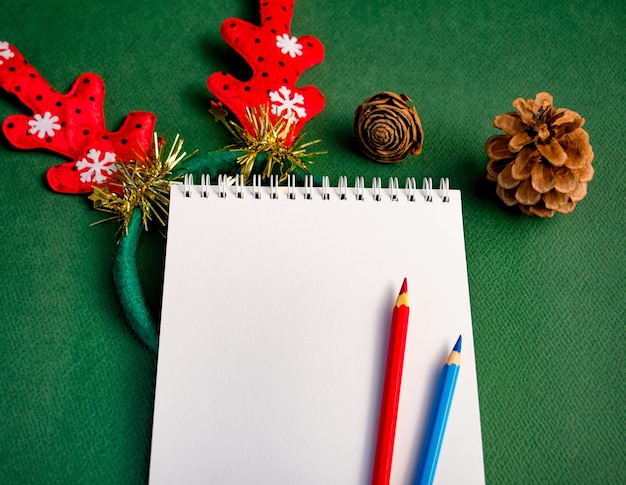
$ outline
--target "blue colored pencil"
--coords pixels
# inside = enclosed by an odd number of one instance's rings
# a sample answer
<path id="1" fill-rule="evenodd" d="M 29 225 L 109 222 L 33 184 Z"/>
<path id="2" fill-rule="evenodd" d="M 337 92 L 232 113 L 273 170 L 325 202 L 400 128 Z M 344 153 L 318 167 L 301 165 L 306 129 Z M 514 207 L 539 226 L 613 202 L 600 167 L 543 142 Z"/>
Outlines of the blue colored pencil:
<path id="1" fill-rule="evenodd" d="M 433 483 L 438 460 L 458 375 L 460 367 L 461 349 L 462 339 L 460 335 L 457 341 L 442 369 L 439 380 L 428 425 L 423 444 L 414 485 L 429 485 Z"/>

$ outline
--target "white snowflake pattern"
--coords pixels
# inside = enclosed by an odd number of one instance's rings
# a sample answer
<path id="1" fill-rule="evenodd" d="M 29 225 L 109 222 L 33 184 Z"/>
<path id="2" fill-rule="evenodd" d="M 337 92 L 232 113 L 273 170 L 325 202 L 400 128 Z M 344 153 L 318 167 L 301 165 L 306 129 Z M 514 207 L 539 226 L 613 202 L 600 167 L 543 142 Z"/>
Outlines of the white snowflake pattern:
<path id="1" fill-rule="evenodd" d="M 47 110 L 43 115 L 39 114 L 35 114 L 33 118 L 27 122 L 30 127 L 28 133 L 37 135 L 41 139 L 47 136 L 52 137 L 54 136 L 56 131 L 61 129 L 61 125 L 58 123 L 59 117 L 50 113 Z"/>
<path id="2" fill-rule="evenodd" d="M 272 103 L 271 112 L 276 115 L 287 119 L 291 118 L 294 114 L 301 119 L 306 117 L 306 109 L 302 106 L 297 105 L 304 105 L 304 97 L 298 93 L 293 93 L 293 97 L 291 97 L 291 90 L 285 86 L 281 86 L 277 91 L 272 91 L 268 94 Z"/>
<path id="3" fill-rule="evenodd" d="M 83 183 L 92 182 L 99 184 L 107 181 L 112 174 L 118 170 L 115 164 L 117 158 L 114 152 L 105 152 L 104 156 L 101 160 L 101 150 L 90 149 L 87 154 L 86 158 L 76 161 L 76 167 L 80 170 L 87 169 L 80 174 L 80 179 Z"/>
<path id="4" fill-rule="evenodd" d="M 10 58 L 14 57 L 14 54 L 10 47 L 9 43 L 4 41 L 0 41 L 0 65 L 4 64 L 3 63 L 2 57 L 6 60 L 10 59 Z"/>
<path id="5" fill-rule="evenodd" d="M 302 55 L 302 45 L 298 41 L 298 37 L 290 37 L 287 33 L 276 36 L 276 46 L 280 49 L 282 54 L 289 54 L 291 58 Z"/>

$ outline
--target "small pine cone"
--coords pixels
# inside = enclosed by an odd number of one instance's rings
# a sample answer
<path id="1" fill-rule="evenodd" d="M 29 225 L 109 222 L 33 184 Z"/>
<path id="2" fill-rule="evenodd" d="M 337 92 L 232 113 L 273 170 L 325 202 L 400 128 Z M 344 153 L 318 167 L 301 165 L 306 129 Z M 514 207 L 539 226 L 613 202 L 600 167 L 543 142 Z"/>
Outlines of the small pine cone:
<path id="1" fill-rule="evenodd" d="M 360 151 L 367 157 L 375 161 L 383 163 L 391 163 L 401 161 L 409 154 L 418 155 L 422 152 L 423 132 L 420 120 L 415 107 L 407 104 L 410 99 L 404 94 L 399 95 L 391 92 L 381 92 L 366 99 L 355 110 L 353 129 Z"/>
<path id="2" fill-rule="evenodd" d="M 556 109 L 552 105 L 552 97 L 548 92 L 537 93 L 536 98 L 527 100 L 518 97 L 512 104 L 518 111 L 499 115 L 494 118 L 494 126 L 504 131 L 506 135 L 494 135 L 488 139 L 485 146 L 489 159 L 487 166 L 487 179 L 497 182 L 496 193 L 508 206 L 518 205 L 523 213 L 544 218 L 551 217 L 557 212 L 568 213 L 573 211 L 577 203 L 587 195 L 587 183 L 592 179 L 594 171 L 591 165 L 594 156 L 587 132 L 582 127 L 585 120 L 576 112 L 563 108 Z"/>

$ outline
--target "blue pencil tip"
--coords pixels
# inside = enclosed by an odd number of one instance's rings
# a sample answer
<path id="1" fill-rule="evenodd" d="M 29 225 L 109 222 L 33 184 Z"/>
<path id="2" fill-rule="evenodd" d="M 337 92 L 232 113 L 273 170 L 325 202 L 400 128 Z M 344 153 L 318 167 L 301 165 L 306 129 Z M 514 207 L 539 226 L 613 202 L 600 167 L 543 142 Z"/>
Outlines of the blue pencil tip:
<path id="1" fill-rule="evenodd" d="M 462 336 L 460 335 L 453 349 L 453 351 L 460 352 L 461 350 L 462 340 Z"/>

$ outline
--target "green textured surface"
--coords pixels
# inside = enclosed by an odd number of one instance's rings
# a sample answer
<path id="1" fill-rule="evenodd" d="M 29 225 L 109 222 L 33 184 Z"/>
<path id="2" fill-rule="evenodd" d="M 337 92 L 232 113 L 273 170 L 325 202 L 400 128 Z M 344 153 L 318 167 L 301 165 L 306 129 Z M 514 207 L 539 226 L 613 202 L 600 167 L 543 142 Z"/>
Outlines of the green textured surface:
<path id="1" fill-rule="evenodd" d="M 304 73 L 300 84 L 316 84 L 327 97 L 326 110 L 305 128 L 312 138 L 320 138 L 329 154 L 316 160 L 315 170 L 336 180 L 338 176 L 450 176 L 452 187 L 463 189 L 466 239 L 479 384 L 487 483 L 626 484 L 625 336 L 626 294 L 626 195 L 624 121 L 626 106 L 626 11 L 623 1 L 433 2 L 381 0 L 297 1 L 291 33 L 316 35 L 326 46 L 326 62 Z M 116 247 L 116 229 L 112 224 L 89 225 L 103 218 L 83 197 L 51 193 L 43 180 L 46 169 L 60 160 L 47 152 L 16 152 L 0 138 L 0 206 L 3 210 L 0 246 L 0 483 L 143 483 L 147 478 L 156 358 L 130 333 L 113 290 L 111 269 Z M 257 18 L 255 1 L 58 1 L 4 2 L 0 8 L 0 39 L 12 42 L 57 90 L 65 91 L 82 71 L 102 74 L 106 84 L 105 113 L 111 130 L 133 109 L 157 113 L 159 133 L 170 138 L 180 132 L 189 147 L 205 153 L 231 142 L 227 132 L 207 114 L 210 99 L 205 79 L 216 70 L 245 72 L 219 36 L 219 25 L 225 17 Z M 484 142 L 493 133 L 492 116 L 510 110 L 511 100 L 550 91 L 557 105 L 583 114 L 595 153 L 595 175 L 586 198 L 573 213 L 539 221 L 502 207 L 485 178 Z M 377 165 L 354 154 L 350 141 L 353 109 L 366 97 L 381 90 L 404 92 L 414 99 L 425 130 L 424 154 L 393 166 Z M 151 306 L 158 308 L 164 250 L 162 236 L 155 232 L 140 243 L 140 266 Z M 17 100 L 1 93 L 0 119 L 24 110 Z"/>

